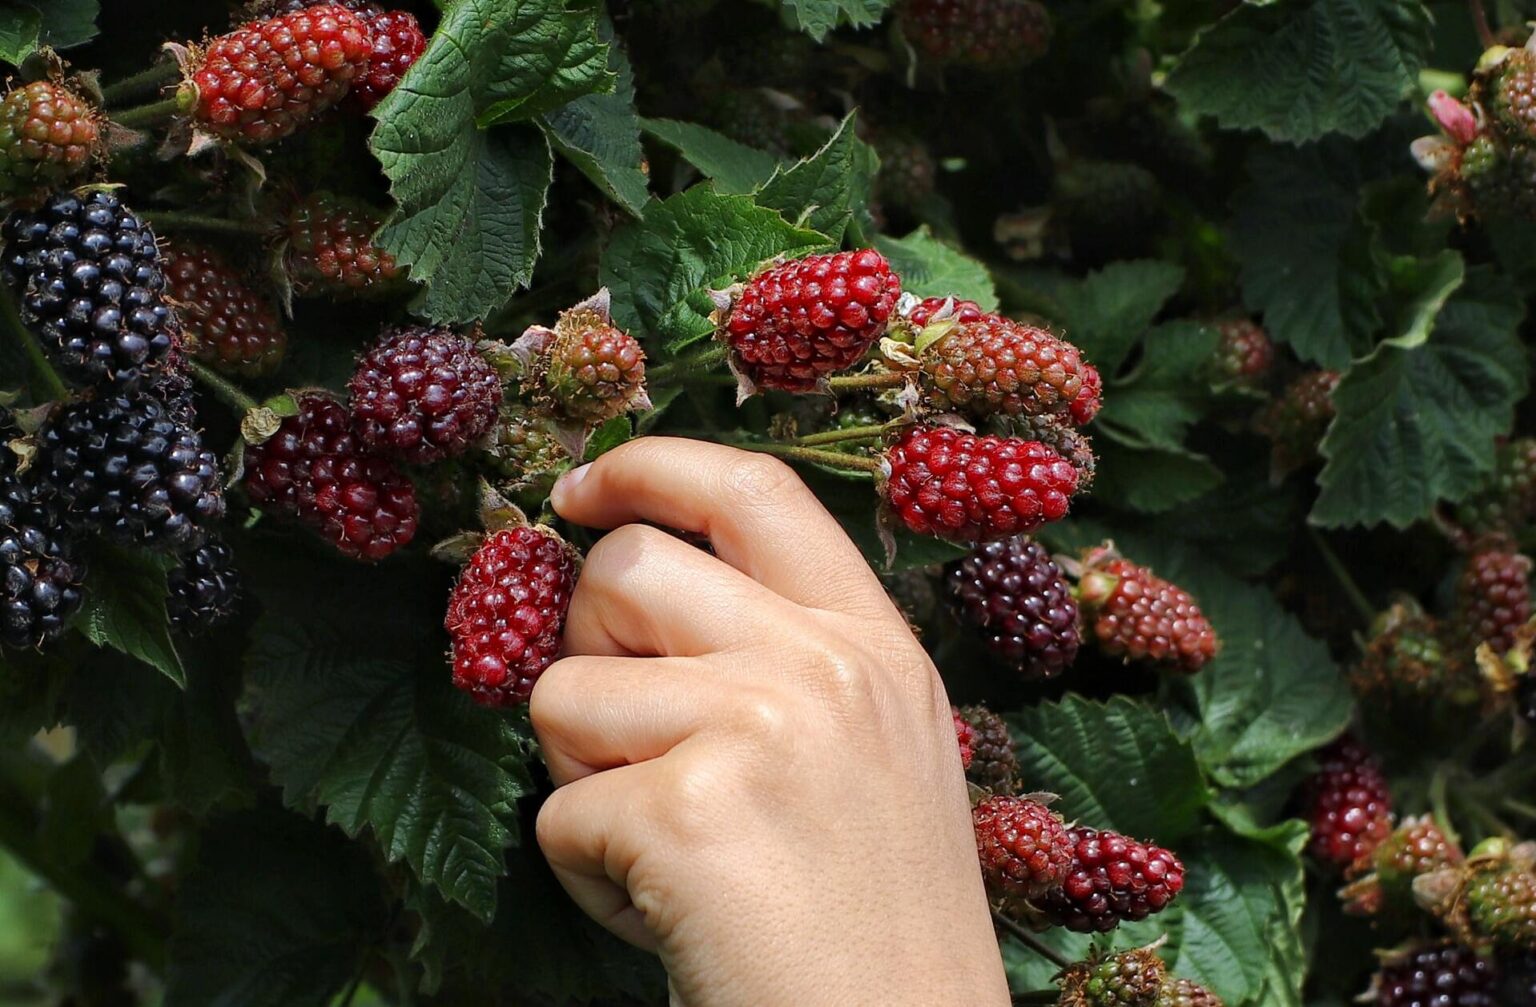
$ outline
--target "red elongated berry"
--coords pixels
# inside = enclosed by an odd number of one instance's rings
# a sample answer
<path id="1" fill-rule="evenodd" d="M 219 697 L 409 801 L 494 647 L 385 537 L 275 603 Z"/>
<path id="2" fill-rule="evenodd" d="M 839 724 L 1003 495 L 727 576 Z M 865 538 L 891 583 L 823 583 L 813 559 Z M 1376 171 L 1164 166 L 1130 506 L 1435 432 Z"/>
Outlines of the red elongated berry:
<path id="1" fill-rule="evenodd" d="M 1225 1007 L 1224 1002 L 1219 996 L 1191 980 L 1179 978 L 1169 980 L 1163 984 L 1156 1001 L 1156 1007 Z"/>
<path id="2" fill-rule="evenodd" d="M 1051 21 L 1045 8 L 1033 0 L 906 0 L 899 10 L 899 21 L 903 34 L 922 56 L 934 62 L 962 64 L 984 69 L 1020 66 L 1037 59 L 1047 51 L 1051 35 Z"/>
<path id="3" fill-rule="evenodd" d="M 1466 646 L 1472 650 L 1486 642 L 1498 656 L 1505 654 L 1515 644 L 1515 634 L 1532 616 L 1530 581 L 1533 561 L 1509 546 L 1496 543 L 1479 550 L 1470 557 L 1457 583 L 1457 620 L 1459 633 Z"/>
<path id="4" fill-rule="evenodd" d="M 917 330 L 928 326 L 936 317 L 951 318 L 958 322 L 972 322 L 980 320 L 985 314 L 977 302 L 951 297 L 930 297 L 921 300 L 906 312 L 906 318 Z"/>
<path id="5" fill-rule="evenodd" d="M 958 616 L 977 631 L 994 655 L 1030 679 L 1048 679 L 1058 676 L 1074 662 L 1081 642 L 1077 605 L 1065 576 L 1044 547 L 1022 535 L 982 545 L 946 569 L 946 585 Z"/>
<path id="6" fill-rule="evenodd" d="M 343 99 L 354 79 L 366 71 L 373 47 L 372 33 L 364 19 L 340 5 L 328 4 L 245 24 L 195 52 L 188 83 L 193 121 L 198 127 L 223 139 L 264 146 L 291 135 Z"/>
<path id="7" fill-rule="evenodd" d="M 927 405 L 940 411 L 961 413 L 977 419 L 998 415 L 1010 417 L 1070 414 L 1083 388 L 1086 365 L 1076 347 L 1042 329 L 990 314 L 973 321 L 960 321 L 922 352 L 920 359 L 921 389 Z"/>
<path id="8" fill-rule="evenodd" d="M 360 297 L 390 293 L 406 273 L 391 254 L 373 243 L 373 236 L 382 222 L 382 214 L 358 201 L 319 191 L 299 201 L 289 210 L 283 227 L 287 242 L 285 264 L 299 293 L 322 293 L 337 297 Z"/>
<path id="9" fill-rule="evenodd" d="M 350 416 L 340 403 L 317 393 L 299 396 L 297 415 L 285 418 L 277 432 L 264 442 L 247 446 L 244 464 L 244 488 L 254 504 L 270 513 L 291 518 L 317 531 L 346 556 L 372 561 L 381 560 L 413 540 L 419 521 L 419 506 L 413 484 L 387 459 L 365 453 L 352 432 Z"/>
<path id="10" fill-rule="evenodd" d="M 963 768 L 969 772 L 973 762 L 976 733 L 971 725 L 962 715 L 958 708 L 952 706 L 952 717 Z"/>
<path id="11" fill-rule="evenodd" d="M 1313 463 L 1318 459 L 1318 447 L 1336 412 L 1331 397 L 1341 378 L 1340 372 L 1321 370 L 1306 373 L 1296 379 L 1255 418 L 1256 430 L 1272 441 L 1272 462 L 1276 473 L 1285 474 Z"/>
<path id="12" fill-rule="evenodd" d="M 1070 828 L 1068 836 L 1072 849 L 1072 864 L 1063 882 L 1032 903 L 1045 921 L 1080 933 L 1107 932 L 1123 922 L 1139 921 L 1166 908 L 1183 888 L 1185 874 L 1182 862 L 1170 851 L 1114 833 L 1085 827 Z"/>
<path id="13" fill-rule="evenodd" d="M 247 377 L 269 376 L 281 366 L 288 340 L 272 305 L 253 290 L 221 254 L 211 248 L 178 240 L 165 247 L 166 294 L 174 301 L 184 344 L 196 358 L 220 371 Z"/>
<path id="14" fill-rule="evenodd" d="M 380 339 L 361 359 L 348 386 L 354 433 L 368 450 L 396 457 L 413 464 L 428 464 L 459 455 L 490 432 L 496 421 L 502 398 L 502 384 L 494 367 L 477 353 L 473 341 L 448 329 L 408 326 L 385 330 Z"/>
<path id="15" fill-rule="evenodd" d="M 464 567 L 451 594 L 444 624 L 452 639 L 453 683 L 483 705 L 503 707 L 526 703 L 539 676 L 556 657 L 576 577 L 575 559 L 569 547 L 549 530 L 535 527 L 501 529 L 489 536 Z"/>
<path id="16" fill-rule="evenodd" d="M 1175 670 L 1192 673 L 1204 666 L 1220 650 L 1217 635 L 1194 599 L 1181 588 L 1106 548 L 1088 553 L 1079 587 L 1079 599 L 1099 646 L 1105 653 L 1132 661 L 1145 661 Z"/>
<path id="17" fill-rule="evenodd" d="M 967 778 L 977 786 L 998 791 L 1011 791 L 1017 781 L 1018 761 L 1007 725 L 999 715 L 982 706 L 969 706 L 958 712 L 970 729 L 971 758 L 967 771 Z"/>
<path id="18" fill-rule="evenodd" d="M 0 102 L 0 197 L 25 196 L 38 190 L 55 187 L 83 173 L 100 150 L 101 132 L 97 114 L 85 100 L 62 85 L 42 79 L 9 91 Z"/>
<path id="19" fill-rule="evenodd" d="M 1370 855 L 1393 831 L 1392 801 L 1384 773 L 1375 758 L 1353 738 L 1346 736 L 1320 752 L 1318 770 L 1303 786 L 1301 792 L 1302 817 L 1310 823 L 1312 833 L 1308 849 L 1317 860 L 1343 868 Z"/>
<path id="20" fill-rule="evenodd" d="M 1267 333 L 1260 325 L 1245 317 L 1225 317 L 1212 323 L 1218 334 L 1218 342 L 1213 362 L 1214 371 L 1219 380 L 1235 384 L 1254 385 L 1262 381 L 1272 369 L 1275 357 L 1274 346 Z"/>
<path id="21" fill-rule="evenodd" d="M 855 365 L 886 330 L 901 292 L 900 281 L 880 252 L 867 249 L 809 257 L 772 267 L 748 281 L 724 317 L 720 336 L 731 347 L 736 370 L 757 387 L 794 391 L 809 391 L 828 375 Z"/>
<path id="22" fill-rule="evenodd" d="M 392 10 L 381 12 L 367 20 L 372 34 L 372 51 L 366 71 L 353 81 L 349 101 L 364 111 L 371 110 L 391 92 L 427 47 L 427 39 L 414 15 L 408 11 Z"/>
<path id="23" fill-rule="evenodd" d="M 1008 795 L 992 795 L 982 799 L 973 809 L 973 823 L 983 875 L 989 895 L 995 899 L 1021 898 L 1034 899 L 1063 884 L 1073 863 L 1071 842 L 1061 818 L 1040 802 Z"/>
<path id="24" fill-rule="evenodd" d="M 910 531 L 960 542 L 985 542 L 1032 530 L 1064 516 L 1078 485 L 1078 472 L 1052 449 L 1039 442 L 1015 438 L 969 434 L 950 427 L 913 427 L 907 428 L 884 454 L 882 495 L 892 512 Z"/>
<path id="25" fill-rule="evenodd" d="M 1447 944 L 1420 948 L 1389 958 L 1375 978 L 1373 985 L 1374 1003 L 1380 1007 L 1494 1007 L 1503 1003 L 1496 995 L 1498 973 L 1494 962 L 1463 946 Z"/>

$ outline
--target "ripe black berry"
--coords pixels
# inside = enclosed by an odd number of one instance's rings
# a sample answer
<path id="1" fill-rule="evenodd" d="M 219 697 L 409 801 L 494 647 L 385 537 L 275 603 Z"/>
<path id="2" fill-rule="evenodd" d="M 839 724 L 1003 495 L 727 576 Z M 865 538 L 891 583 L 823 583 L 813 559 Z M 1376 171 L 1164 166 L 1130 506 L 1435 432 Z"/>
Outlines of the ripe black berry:
<path id="1" fill-rule="evenodd" d="M 82 600 L 81 586 L 85 571 L 84 564 L 73 557 L 69 543 L 29 479 L 15 473 L 14 454 L 0 444 L 0 644 L 17 648 L 36 648 L 60 635 L 70 617 L 78 610 Z"/>
<path id="2" fill-rule="evenodd" d="M 1492 962 L 1479 956 L 1470 949 L 1453 945 L 1418 950 L 1385 964 L 1376 980 L 1376 1003 L 1381 1007 L 1492 1007 L 1503 1002 L 1495 997 L 1496 970 Z"/>
<path id="3" fill-rule="evenodd" d="M 237 609 L 241 588 L 239 576 L 234 567 L 234 551 L 221 539 L 211 538 L 205 544 L 180 558 L 179 564 L 168 573 L 166 608 L 171 624 L 183 632 L 194 633 L 214 627 L 226 621 Z"/>
<path id="4" fill-rule="evenodd" d="M 1075 660 L 1081 640 L 1077 606 L 1064 575 L 1044 547 L 1022 535 L 983 545 L 949 567 L 946 574 L 947 590 L 960 619 L 976 629 L 993 653 L 1030 679 L 1047 679 L 1061 674 Z"/>

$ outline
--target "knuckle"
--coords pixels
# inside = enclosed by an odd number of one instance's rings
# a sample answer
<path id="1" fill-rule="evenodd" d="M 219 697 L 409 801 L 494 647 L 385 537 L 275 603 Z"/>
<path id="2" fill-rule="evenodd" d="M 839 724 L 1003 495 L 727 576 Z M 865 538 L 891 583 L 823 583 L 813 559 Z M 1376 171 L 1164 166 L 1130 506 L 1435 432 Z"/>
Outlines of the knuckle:
<path id="1" fill-rule="evenodd" d="M 722 809 L 733 806 L 732 796 L 739 789 L 731 785 L 719 759 L 674 759 L 664 782 L 667 796 L 662 805 L 666 822 L 674 841 L 685 846 L 705 846 L 718 839 Z"/>
<path id="2" fill-rule="evenodd" d="M 747 454 L 727 471 L 724 477 L 725 488 L 732 497 L 749 506 L 758 506 L 771 501 L 781 501 L 787 497 L 798 495 L 804 487 L 797 474 L 786 464 L 778 459 L 762 454 Z"/>
<path id="3" fill-rule="evenodd" d="M 608 533 L 591 548 L 583 566 L 582 578 L 611 576 L 633 570 L 643 559 L 671 539 L 665 532 L 647 525 L 628 524 Z"/>
<path id="4" fill-rule="evenodd" d="M 564 841 L 571 818 L 570 803 L 573 799 L 569 786 L 555 789 L 546 799 L 535 818 L 535 840 L 548 857 L 556 860 L 565 845 Z"/>
<path id="5" fill-rule="evenodd" d="M 793 732 L 792 717 L 785 702 L 777 696 L 765 692 L 744 694 L 735 704 L 731 714 L 731 733 L 737 737 L 749 740 L 758 747 L 767 748 L 781 747 Z"/>

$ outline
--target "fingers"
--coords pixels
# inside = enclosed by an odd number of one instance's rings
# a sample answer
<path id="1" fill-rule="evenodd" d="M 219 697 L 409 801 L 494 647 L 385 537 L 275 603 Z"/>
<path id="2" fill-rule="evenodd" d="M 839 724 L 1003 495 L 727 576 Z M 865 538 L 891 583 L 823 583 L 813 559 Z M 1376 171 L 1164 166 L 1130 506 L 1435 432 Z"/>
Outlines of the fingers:
<path id="1" fill-rule="evenodd" d="M 721 678 L 705 661 L 683 658 L 642 659 L 607 657 L 568 657 L 553 664 L 540 677 L 530 702 L 530 716 L 552 777 L 558 786 L 582 779 L 599 771 L 659 758 L 715 719 Z"/>
<path id="2" fill-rule="evenodd" d="M 656 528 L 628 524 L 604 537 L 589 553 L 574 591 L 564 636 L 566 653 L 573 655 L 616 656 L 696 656 L 740 647 L 756 614 L 774 611 L 785 603 L 734 568 Z"/>
<path id="3" fill-rule="evenodd" d="M 720 558 L 773 591 L 798 604 L 859 616 L 892 615 L 891 606 L 865 560 L 837 523 L 793 471 L 775 458 L 695 440 L 648 437 L 629 442 L 562 478 L 553 489 L 552 504 L 563 517 L 578 524 L 607 528 L 642 520 L 707 535 Z"/>

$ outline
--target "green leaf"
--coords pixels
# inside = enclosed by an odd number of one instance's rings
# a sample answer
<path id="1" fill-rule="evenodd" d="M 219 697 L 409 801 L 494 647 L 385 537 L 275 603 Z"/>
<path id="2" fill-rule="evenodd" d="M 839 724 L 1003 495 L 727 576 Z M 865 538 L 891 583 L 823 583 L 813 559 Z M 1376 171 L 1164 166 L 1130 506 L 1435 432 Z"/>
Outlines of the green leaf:
<path id="1" fill-rule="evenodd" d="M 42 25 L 41 42 L 59 50 L 70 48 L 81 45 L 97 37 L 99 33 L 96 23 L 100 10 L 100 0 L 31 0 L 27 5 L 37 7 L 42 13 Z"/>
<path id="2" fill-rule="evenodd" d="M 6 4 L 0 7 L 0 59 L 14 65 L 19 65 L 38 48 L 42 24 L 42 16 L 36 8 L 24 5 Z"/>
<path id="3" fill-rule="evenodd" d="M 814 231 L 793 226 L 778 213 L 745 196 L 721 194 L 708 185 L 697 185 L 666 200 L 648 203 L 641 220 L 618 230 L 603 256 L 599 280 L 613 293 L 613 314 L 622 326 L 663 340 L 679 333 L 681 316 L 704 322 L 703 316 L 684 302 L 713 283 L 744 277 L 773 256 L 802 254 L 827 246 L 826 238 Z M 700 329 L 683 330 L 696 338 Z"/>
<path id="4" fill-rule="evenodd" d="M 574 165 L 611 200 L 636 217 L 648 198 L 648 184 L 639 137 L 639 118 L 635 110 L 633 69 L 621 49 L 612 45 L 609 49 L 609 69 L 617 74 L 617 82 L 613 92 L 585 95 L 543 116 L 539 122 L 555 151 Z"/>
<path id="5" fill-rule="evenodd" d="M 877 236 L 874 245 L 889 261 L 894 271 L 902 277 L 904 291 L 923 297 L 953 297 L 975 301 L 986 311 L 997 310 L 998 296 L 993 281 L 985 265 L 932 234 L 926 225 L 901 238 Z"/>
<path id="6" fill-rule="evenodd" d="M 84 592 L 85 598 L 76 624 L 92 643 L 113 648 L 152 666 L 180 686 L 185 686 L 185 671 L 169 632 L 165 607 L 167 558 L 103 546 L 93 551 Z"/>
<path id="7" fill-rule="evenodd" d="M 291 807 L 325 806 L 327 819 L 354 836 L 370 828 L 389 862 L 405 860 L 418 877 L 485 920 L 494 914 L 503 851 L 519 838 L 515 801 L 531 788 L 524 764 L 529 741 L 526 722 L 478 706 L 450 685 L 445 640 L 422 628 L 439 626 L 446 588 L 434 571 L 395 566 L 394 572 L 288 564 L 282 577 L 257 570 L 264 615 L 255 624 L 247 674 L 252 749 L 268 765 Z"/>
<path id="8" fill-rule="evenodd" d="M 1061 328 L 1061 334 L 1078 346 L 1106 377 L 1113 374 L 1142 337 L 1164 305 L 1179 290 L 1184 278 L 1184 270 L 1175 264 L 1154 260 L 1115 262 L 1077 281 L 1062 285 L 1055 293 L 1056 311 L 1051 315 Z"/>
<path id="9" fill-rule="evenodd" d="M 863 28 L 878 24 L 893 0 L 778 0 L 786 21 L 820 42 L 832 30 L 840 26 Z"/>
<path id="10" fill-rule="evenodd" d="M 1261 148 L 1248 160 L 1250 183 L 1236 194 L 1232 246 L 1241 263 L 1244 302 L 1262 315 L 1272 337 L 1291 346 L 1300 358 L 1328 368 L 1342 369 L 1357 355 L 1367 352 L 1382 321 L 1375 302 L 1387 288 L 1386 266 L 1374 244 L 1373 234 L 1358 213 L 1359 192 L 1368 176 L 1353 149 L 1336 140 L 1299 149 Z"/>
<path id="11" fill-rule="evenodd" d="M 693 123 L 664 119 L 641 119 L 641 127 L 645 132 L 675 150 L 706 177 L 714 181 L 719 192 L 746 193 L 754 191 L 777 172 L 782 164 L 775 155 L 740 143 L 715 131 Z"/>
<path id="12" fill-rule="evenodd" d="M 1114 383 L 1104 397 L 1104 406 L 1096 421 L 1104 429 L 1114 428 L 1114 436 L 1123 444 L 1181 451 L 1188 428 L 1201 417 L 1210 399 L 1203 373 L 1214 353 L 1218 336 L 1213 329 L 1186 320 L 1160 326 L 1147 335 L 1143 360 L 1134 373 Z"/>
<path id="13" fill-rule="evenodd" d="M 858 138 L 855 132 L 855 113 L 850 113 L 832 136 L 817 153 L 787 169 L 780 168 L 754 197 L 759 204 L 779 210 L 787 219 L 825 234 L 835 242 L 840 242 L 844 231 L 863 195 L 866 202 L 878 160 L 869 145 Z"/>
<path id="14" fill-rule="evenodd" d="M 548 139 L 528 129 L 486 131 L 477 127 L 548 113 L 585 94 L 612 89 L 613 78 L 606 68 L 606 47 L 597 39 L 595 12 L 567 13 L 559 0 L 507 4 L 486 0 L 462 0 L 447 13 L 427 49 L 373 114 L 378 123 L 369 142 L 387 177 L 397 206 L 377 240 L 411 270 L 413 278 L 427 288 L 417 309 L 436 322 L 461 322 L 484 318 L 530 280 L 539 249 L 539 229 L 553 167 Z"/>
<path id="15" fill-rule="evenodd" d="M 1319 479 L 1321 491 L 1310 517 L 1325 527 L 1386 522 L 1401 528 L 1430 515 L 1437 501 L 1462 499 L 1493 466 L 1495 439 L 1509 431 L 1515 405 L 1529 389 L 1529 357 L 1516 332 L 1525 310 L 1517 292 L 1506 278 L 1483 269 L 1468 271 L 1465 287 L 1447 302 L 1429 339 L 1419 345 L 1415 333 L 1386 342 L 1346 374 L 1332 396 L 1338 413 L 1320 448 L 1327 461 Z"/>
<path id="16" fill-rule="evenodd" d="M 70 866 L 78 865 L 89 857 L 97 835 L 112 827 L 112 806 L 103 788 L 100 768 L 92 759 L 77 755 L 49 774 L 46 788 L 44 813 L 37 838 L 54 863 Z"/>
<path id="17" fill-rule="evenodd" d="M 1048 791 L 1061 797 L 1057 808 L 1065 817 L 1167 845 L 1191 834 L 1198 826 L 1201 811 L 1210 798 L 1190 743 L 1179 737 L 1166 716 L 1146 705 L 1120 696 L 1101 704 L 1070 693 L 1060 701 L 1028 707 L 1008 718 L 1013 728 L 1024 789 Z"/>
<path id="18" fill-rule="evenodd" d="M 1214 116 L 1224 128 L 1262 130 L 1271 140 L 1301 143 L 1335 132 L 1359 138 L 1383 121 L 1415 85 L 1430 49 L 1430 15 L 1423 5 L 1412 0 L 1272 0 L 1263 4 L 1246 3 L 1199 35 L 1169 73 L 1166 86 L 1186 112 Z"/>
<path id="19" fill-rule="evenodd" d="M 268 809 L 223 818 L 200 836 L 196 867 L 179 885 L 176 902 L 178 922 L 170 947 L 165 1007 L 324 1007 L 350 981 L 366 948 L 380 937 L 389 913 L 378 895 L 380 886 L 361 847 L 349 843 L 337 832 L 282 810 Z"/>
<path id="20" fill-rule="evenodd" d="M 1411 348 L 1422 344 L 1427 340 L 1438 316 L 1449 298 L 1465 280 L 1465 264 L 1460 254 L 1453 250 L 1443 250 L 1429 259 L 1401 257 L 1393 261 L 1391 268 L 1391 301 L 1395 317 L 1391 330 L 1398 334 L 1388 341 L 1402 348 Z"/>
<path id="21" fill-rule="evenodd" d="M 1222 471 L 1205 456 L 1182 448 L 1146 447 L 1139 443 L 1127 444 L 1119 427 L 1102 427 L 1104 435 L 1094 443 L 1098 459 L 1097 476 L 1091 491 L 1095 499 L 1119 507 L 1143 513 L 1161 513 L 1196 499 L 1222 484 Z"/>

